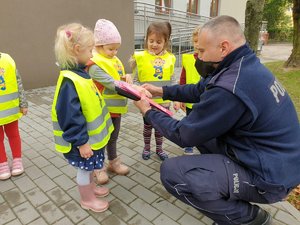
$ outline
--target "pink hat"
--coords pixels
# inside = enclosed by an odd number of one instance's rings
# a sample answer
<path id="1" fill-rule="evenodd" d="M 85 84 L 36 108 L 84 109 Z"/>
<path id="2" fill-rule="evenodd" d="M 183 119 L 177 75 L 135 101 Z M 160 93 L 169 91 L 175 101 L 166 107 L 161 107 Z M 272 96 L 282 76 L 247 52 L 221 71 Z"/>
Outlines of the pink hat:
<path id="1" fill-rule="evenodd" d="M 118 43 L 122 44 L 121 43 L 121 37 L 119 32 L 115 25 L 110 21 L 105 19 L 99 19 L 96 23 L 94 30 L 95 46 L 111 44 Z"/>

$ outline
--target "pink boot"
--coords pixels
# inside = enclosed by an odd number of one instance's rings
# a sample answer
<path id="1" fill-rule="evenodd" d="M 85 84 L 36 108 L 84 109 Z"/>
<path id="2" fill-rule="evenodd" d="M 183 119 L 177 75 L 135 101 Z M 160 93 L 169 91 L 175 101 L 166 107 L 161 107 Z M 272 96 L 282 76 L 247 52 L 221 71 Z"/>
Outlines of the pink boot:
<path id="1" fill-rule="evenodd" d="M 91 184 L 87 185 L 81 186 L 78 185 L 80 195 L 81 199 L 80 203 L 82 208 L 87 210 L 91 210 L 95 212 L 103 212 L 107 210 L 109 206 L 109 203 L 106 201 L 97 199 L 95 194 L 93 190 L 93 185 Z"/>
<path id="2" fill-rule="evenodd" d="M 5 180 L 11 177 L 11 174 L 10 169 L 8 163 L 9 162 L 2 162 L 4 163 L 0 163 L 0 180 Z"/>
<path id="3" fill-rule="evenodd" d="M 12 176 L 17 176 L 23 173 L 24 172 L 24 168 L 22 163 L 22 159 L 20 158 L 15 158 L 14 160 L 13 158 L 12 167 Z"/>
<path id="4" fill-rule="evenodd" d="M 109 193 L 109 189 L 106 187 L 101 187 L 97 186 L 95 182 L 94 181 L 93 173 L 91 173 L 90 176 L 90 182 L 92 186 L 94 193 L 97 197 L 104 197 L 108 195 Z"/>

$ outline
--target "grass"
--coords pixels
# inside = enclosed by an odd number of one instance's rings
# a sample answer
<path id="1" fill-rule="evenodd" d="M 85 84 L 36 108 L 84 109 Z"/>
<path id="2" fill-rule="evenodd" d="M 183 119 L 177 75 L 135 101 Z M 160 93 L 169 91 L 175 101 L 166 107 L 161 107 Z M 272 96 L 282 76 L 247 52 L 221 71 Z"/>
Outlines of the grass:
<path id="1" fill-rule="evenodd" d="M 298 118 L 300 118 L 300 68 L 296 69 L 289 69 L 283 68 L 283 61 L 279 61 L 277 62 L 265 63 L 266 67 L 270 69 L 276 77 L 281 83 L 287 91 L 289 94 L 296 108 L 297 114 L 298 114 Z M 294 189 L 289 195 L 287 198 L 288 203 L 289 202 L 296 208 L 300 211 L 300 185 Z"/>

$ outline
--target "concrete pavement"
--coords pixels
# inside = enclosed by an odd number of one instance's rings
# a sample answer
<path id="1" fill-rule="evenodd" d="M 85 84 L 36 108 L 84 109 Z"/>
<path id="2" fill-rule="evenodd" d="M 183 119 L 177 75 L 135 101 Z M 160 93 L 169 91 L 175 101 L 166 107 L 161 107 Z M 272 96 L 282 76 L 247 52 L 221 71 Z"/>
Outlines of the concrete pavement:
<path id="1" fill-rule="evenodd" d="M 28 115 L 20 120 L 20 128 L 23 144 L 23 157 L 25 168 L 25 174 L 0 182 L 0 225 L 69 225 L 73 224 L 80 225 L 92 225 L 96 224 L 109 225 L 211 225 L 212 221 L 194 209 L 177 200 L 165 191 L 159 179 L 159 169 L 161 162 L 154 153 L 147 162 L 140 157 L 143 146 L 142 130 L 143 124 L 141 116 L 130 101 L 129 112 L 123 117 L 118 147 L 118 151 L 124 163 L 130 166 L 131 171 L 128 176 L 115 176 L 110 173 L 110 181 L 108 185 L 111 193 L 107 198 L 110 202 L 110 209 L 103 213 L 96 213 L 82 209 L 79 204 L 79 196 L 76 184 L 76 170 L 66 162 L 62 155 L 54 150 L 51 117 L 51 107 L 55 86 L 26 91 L 30 106 Z M 280 202 L 273 205 L 260 205 L 270 212 L 274 219 L 274 225 L 300 225 L 300 212 L 287 202 Z M 170 157 L 182 155 L 182 149 L 165 139 L 164 146 Z M 11 156 L 8 145 L 6 140 L 7 153 Z M 176 115 L 179 119 L 182 115 Z"/>

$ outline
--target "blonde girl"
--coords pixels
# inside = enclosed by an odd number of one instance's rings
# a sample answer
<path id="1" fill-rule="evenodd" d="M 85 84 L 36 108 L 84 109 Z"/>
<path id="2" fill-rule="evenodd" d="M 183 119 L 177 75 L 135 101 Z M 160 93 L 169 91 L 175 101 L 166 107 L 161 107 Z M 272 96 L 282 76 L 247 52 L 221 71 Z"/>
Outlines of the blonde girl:
<path id="1" fill-rule="evenodd" d="M 85 70 L 85 65 L 92 56 L 92 50 L 94 47 L 94 41 L 93 32 L 89 29 L 77 23 L 73 23 L 62 26 L 58 28 L 55 43 L 55 53 L 60 72 L 58 79 L 52 107 L 52 117 L 56 150 L 62 153 L 71 165 L 77 168 L 77 180 L 81 201 L 81 207 L 85 209 L 100 212 L 107 210 L 109 203 L 104 200 L 95 197 L 103 197 L 109 194 L 108 188 L 104 187 L 97 187 L 93 180 L 92 173 L 94 169 L 102 169 L 104 162 L 104 148 L 108 141 L 113 128 L 112 122 L 104 101 L 101 95 L 98 91 L 89 75 Z"/>

